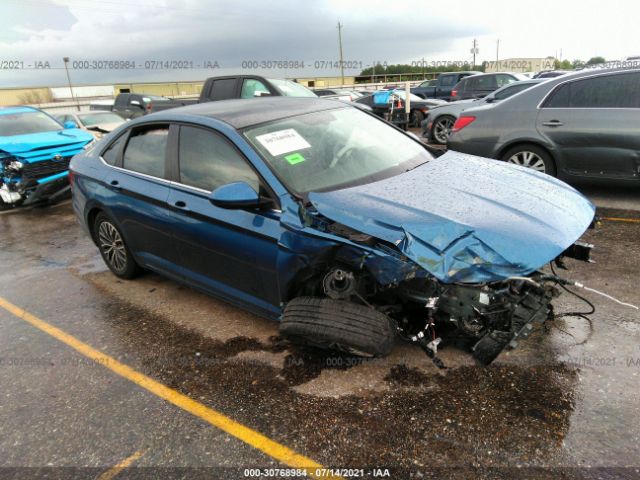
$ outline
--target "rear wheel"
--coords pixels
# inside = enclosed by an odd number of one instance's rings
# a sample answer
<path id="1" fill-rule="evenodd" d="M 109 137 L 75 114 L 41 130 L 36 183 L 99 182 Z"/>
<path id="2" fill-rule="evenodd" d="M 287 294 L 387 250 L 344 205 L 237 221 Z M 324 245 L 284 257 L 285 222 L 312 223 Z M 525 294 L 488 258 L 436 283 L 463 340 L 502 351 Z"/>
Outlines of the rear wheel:
<path id="1" fill-rule="evenodd" d="M 372 308 L 345 301 L 315 297 L 299 297 L 290 301 L 285 308 L 280 326 L 280 333 L 295 343 L 326 349 L 345 351 L 355 355 L 371 357 L 381 357 L 389 354 L 394 344 L 396 332 L 393 320 Z"/>
<path id="2" fill-rule="evenodd" d="M 96 216 L 93 230 L 96 243 L 103 259 L 109 268 L 116 276 L 126 279 L 130 279 L 134 277 L 140 272 L 140 268 L 136 263 L 129 249 L 125 243 L 123 236 L 112 220 L 106 214 L 101 213 Z"/>
<path id="3" fill-rule="evenodd" d="M 435 120 L 432 127 L 432 134 L 431 136 L 434 142 L 438 144 L 445 145 L 450 134 L 453 126 L 455 122 L 455 118 L 447 115 L 443 115 Z"/>
<path id="4" fill-rule="evenodd" d="M 556 168 L 553 160 L 547 151 L 542 148 L 532 144 L 521 144 L 510 149 L 503 155 L 502 159 L 507 162 L 529 168 L 536 171 L 554 176 L 556 175 Z"/>

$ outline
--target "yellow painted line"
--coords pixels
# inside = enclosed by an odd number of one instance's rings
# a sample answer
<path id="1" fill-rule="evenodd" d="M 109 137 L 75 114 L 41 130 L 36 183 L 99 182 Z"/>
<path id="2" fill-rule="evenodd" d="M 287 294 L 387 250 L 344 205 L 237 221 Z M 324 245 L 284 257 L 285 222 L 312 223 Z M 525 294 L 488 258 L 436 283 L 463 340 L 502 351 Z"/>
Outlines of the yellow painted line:
<path id="1" fill-rule="evenodd" d="M 81 354 L 97 362 L 115 373 L 174 405 L 214 426 L 274 459 L 289 467 L 299 469 L 306 469 L 308 476 L 315 478 L 321 477 L 338 479 L 342 477 L 328 475 L 325 468 L 313 460 L 298 453 L 258 432 L 193 399 L 158 382 L 92 347 L 60 329 L 42 320 L 19 307 L 0 297 L 0 307 L 72 348 Z M 315 469 L 320 469 L 320 476 L 315 475 Z"/>
<path id="2" fill-rule="evenodd" d="M 143 455 L 143 452 L 138 451 L 133 454 L 120 462 L 100 475 L 96 480 L 111 480 L 119 474 L 123 470 L 129 467 Z"/>
<path id="3" fill-rule="evenodd" d="M 640 223 L 640 219 L 625 218 L 611 217 L 601 217 L 601 220 L 611 221 L 620 222 L 636 223 Z"/>

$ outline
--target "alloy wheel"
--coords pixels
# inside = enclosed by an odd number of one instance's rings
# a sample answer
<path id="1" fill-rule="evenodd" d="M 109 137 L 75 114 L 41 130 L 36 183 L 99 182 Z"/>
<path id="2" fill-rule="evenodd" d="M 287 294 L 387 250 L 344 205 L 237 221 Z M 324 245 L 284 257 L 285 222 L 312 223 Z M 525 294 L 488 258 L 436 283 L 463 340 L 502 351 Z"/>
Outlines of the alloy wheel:
<path id="1" fill-rule="evenodd" d="M 436 122 L 433 128 L 433 136 L 438 142 L 442 144 L 446 144 L 452 128 L 454 124 L 453 120 L 449 118 L 443 118 L 436 121 Z"/>
<path id="2" fill-rule="evenodd" d="M 508 158 L 507 162 L 529 168 L 546 174 L 546 170 L 544 160 L 537 154 L 533 152 L 529 151 L 521 151 Z"/>
<path id="3" fill-rule="evenodd" d="M 103 254 L 106 260 L 112 268 L 118 272 L 123 272 L 127 266 L 127 254 L 124 243 L 120 234 L 114 225 L 107 221 L 104 221 L 99 225 L 98 234 L 99 247 Z"/>

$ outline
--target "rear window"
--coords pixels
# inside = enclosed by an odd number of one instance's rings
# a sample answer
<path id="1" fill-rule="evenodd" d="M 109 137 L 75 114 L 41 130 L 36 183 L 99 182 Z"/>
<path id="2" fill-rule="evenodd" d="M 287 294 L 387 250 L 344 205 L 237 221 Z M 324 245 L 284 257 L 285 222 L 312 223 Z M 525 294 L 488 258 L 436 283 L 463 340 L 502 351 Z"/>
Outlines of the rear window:
<path id="1" fill-rule="evenodd" d="M 455 85 L 456 81 L 456 76 L 454 75 L 441 75 L 439 79 L 439 82 L 441 86 L 451 86 Z"/>
<path id="2" fill-rule="evenodd" d="M 209 97 L 212 100 L 218 100 L 231 99 L 235 97 L 235 92 L 236 80 L 234 77 L 229 79 L 224 79 L 214 80 L 212 88 Z"/>
<path id="3" fill-rule="evenodd" d="M 578 80 L 557 87 L 543 106 L 543 108 L 640 108 L 640 73 L 628 73 L 602 76 Z"/>

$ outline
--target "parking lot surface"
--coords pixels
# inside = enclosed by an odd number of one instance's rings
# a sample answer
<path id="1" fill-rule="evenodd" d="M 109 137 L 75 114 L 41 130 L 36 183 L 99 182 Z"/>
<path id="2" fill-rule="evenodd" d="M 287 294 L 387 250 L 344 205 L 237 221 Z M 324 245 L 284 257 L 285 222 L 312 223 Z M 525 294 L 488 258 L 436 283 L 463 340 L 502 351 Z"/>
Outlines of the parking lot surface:
<path id="1" fill-rule="evenodd" d="M 349 356 L 295 348 L 279 338 L 277 325 L 150 273 L 132 281 L 119 280 L 107 270 L 90 240 L 81 232 L 68 202 L 54 206 L 0 213 L 0 298 L 121 364 L 325 467 L 361 468 L 369 478 L 376 468 L 388 469 L 392 478 L 470 478 L 547 478 L 551 475 L 568 478 L 634 477 L 640 475 L 640 397 L 640 314 L 594 294 L 581 292 L 597 306 L 590 324 L 577 316 L 560 319 L 548 330 L 541 329 L 517 349 L 503 354 L 488 368 L 477 366 L 468 354 L 445 341 L 440 356 L 448 368 L 440 371 L 416 346 L 399 341 L 390 357 L 368 361 Z M 3 307 L 0 311 L 0 475 L 19 478 L 38 471 L 54 478 L 166 478 L 249 478 L 245 469 L 287 466 L 281 459 L 217 428 L 79 352 Z M 640 263 L 640 217 L 635 211 L 606 209 L 599 212 L 606 220 L 584 237 L 596 246 L 593 265 L 568 260 L 569 271 L 563 275 L 631 303 L 640 303 L 637 286 Z M 580 301 L 565 293 L 556 304 L 558 313 L 585 309 Z"/>

